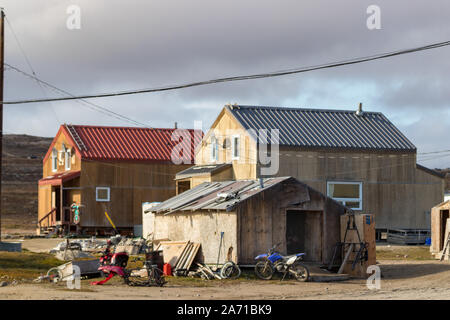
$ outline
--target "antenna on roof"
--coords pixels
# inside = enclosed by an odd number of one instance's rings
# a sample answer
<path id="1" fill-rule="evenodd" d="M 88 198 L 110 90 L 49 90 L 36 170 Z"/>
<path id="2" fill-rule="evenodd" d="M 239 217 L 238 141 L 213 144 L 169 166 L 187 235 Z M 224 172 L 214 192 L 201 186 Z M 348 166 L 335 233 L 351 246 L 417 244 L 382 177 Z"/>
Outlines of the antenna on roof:
<path id="1" fill-rule="evenodd" d="M 362 116 L 364 112 L 363 113 L 362 107 L 362 103 L 359 103 L 358 110 L 356 111 L 356 115 L 358 116 Z"/>

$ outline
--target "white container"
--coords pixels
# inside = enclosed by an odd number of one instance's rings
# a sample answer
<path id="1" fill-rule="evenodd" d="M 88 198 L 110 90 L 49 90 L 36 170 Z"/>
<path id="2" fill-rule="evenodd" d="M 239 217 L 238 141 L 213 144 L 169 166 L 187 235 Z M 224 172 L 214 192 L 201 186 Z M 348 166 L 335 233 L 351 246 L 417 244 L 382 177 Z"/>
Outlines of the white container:
<path id="1" fill-rule="evenodd" d="M 142 205 L 142 219 L 143 223 L 142 228 L 142 237 L 148 240 L 151 239 L 155 229 L 155 216 L 153 212 L 151 212 L 151 209 L 157 205 L 161 203 L 159 202 L 144 202 Z"/>

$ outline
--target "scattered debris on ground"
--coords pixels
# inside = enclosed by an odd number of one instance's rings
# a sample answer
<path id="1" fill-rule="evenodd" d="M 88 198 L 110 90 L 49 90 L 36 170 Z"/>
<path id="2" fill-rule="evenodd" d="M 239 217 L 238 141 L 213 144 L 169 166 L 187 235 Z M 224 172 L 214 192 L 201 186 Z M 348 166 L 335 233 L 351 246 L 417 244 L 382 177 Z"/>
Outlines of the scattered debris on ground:
<path id="1" fill-rule="evenodd" d="M 70 261 L 78 259 L 92 258 L 94 257 L 90 254 L 82 251 L 76 250 L 63 250 L 65 251 L 60 251 L 55 253 L 55 257 L 60 260 L 63 261 Z"/>

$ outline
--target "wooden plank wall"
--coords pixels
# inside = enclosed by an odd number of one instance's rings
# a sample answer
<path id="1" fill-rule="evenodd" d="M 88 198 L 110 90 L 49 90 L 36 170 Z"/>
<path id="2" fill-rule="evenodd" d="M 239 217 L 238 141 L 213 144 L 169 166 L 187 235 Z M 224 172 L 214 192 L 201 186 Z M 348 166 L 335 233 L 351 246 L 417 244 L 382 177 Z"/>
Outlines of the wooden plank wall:
<path id="1" fill-rule="evenodd" d="M 397 153 L 339 152 L 325 151 L 302 151 L 286 148 L 280 148 L 280 169 L 277 176 L 293 176 L 321 192 L 326 193 L 326 181 L 363 181 L 363 207 L 361 212 L 375 214 L 377 222 L 377 228 L 430 228 L 430 211 L 432 206 L 442 201 L 443 197 L 443 179 L 430 174 L 416 168 L 416 155 L 412 153 L 403 154 Z"/>
<path id="2" fill-rule="evenodd" d="M 111 227 L 104 214 L 106 210 L 117 227 L 131 227 L 134 225 L 142 224 L 142 203 L 164 201 L 175 195 L 176 188 L 174 178 L 176 173 L 191 166 L 192 165 L 176 165 L 169 163 L 152 163 L 118 162 L 114 163 L 91 161 L 82 161 L 81 182 L 82 187 L 81 196 L 82 202 L 85 206 L 82 212 L 81 226 L 98 227 Z M 97 202 L 95 193 L 96 187 L 111 187 L 110 202 Z"/>
<path id="3" fill-rule="evenodd" d="M 42 186 L 38 186 L 38 221 L 48 213 L 52 208 L 52 189 L 50 185 L 44 185 Z M 43 226 L 46 226 L 46 222 L 44 222 Z"/>
<path id="4" fill-rule="evenodd" d="M 281 253 L 286 254 L 286 210 L 303 210 L 306 212 L 317 212 L 322 213 L 322 228 L 321 232 L 322 240 L 322 246 L 321 262 L 324 263 L 330 259 L 335 245 L 340 240 L 340 225 L 339 216 L 345 212 L 344 208 L 333 201 L 327 198 L 322 194 L 302 184 L 297 183 L 293 178 L 285 182 L 271 188 L 264 192 L 258 194 L 244 202 L 237 208 L 238 216 L 239 233 L 238 237 L 239 253 L 239 263 L 250 264 L 255 263 L 254 258 L 257 255 L 265 252 L 276 243 L 280 243 L 278 249 Z"/>

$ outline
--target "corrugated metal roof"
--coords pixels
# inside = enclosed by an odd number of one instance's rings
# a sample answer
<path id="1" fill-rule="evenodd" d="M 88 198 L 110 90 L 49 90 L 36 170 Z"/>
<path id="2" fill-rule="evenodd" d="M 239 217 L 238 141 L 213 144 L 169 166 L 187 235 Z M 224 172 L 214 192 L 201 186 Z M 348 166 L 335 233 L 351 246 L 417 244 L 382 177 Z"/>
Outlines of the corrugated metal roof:
<path id="1" fill-rule="evenodd" d="M 358 116 L 355 111 L 292 108 L 228 105 L 226 107 L 242 125 L 246 130 L 251 129 L 279 129 L 280 137 L 280 145 L 289 146 L 316 147 L 384 150 L 415 151 L 416 147 L 380 112 L 366 112 Z"/>
<path id="2" fill-rule="evenodd" d="M 175 211 L 211 210 L 232 210 L 236 204 L 249 198 L 256 194 L 265 190 L 281 182 L 291 178 L 292 177 L 278 177 L 274 178 L 263 178 L 263 188 L 261 188 L 259 180 L 245 180 L 214 182 L 205 182 L 195 187 L 169 199 L 154 207 L 152 211 L 158 213 L 169 213 Z"/>
<path id="3" fill-rule="evenodd" d="M 215 164 L 199 165 L 193 166 L 177 173 L 175 179 L 180 179 L 197 175 L 201 175 L 209 173 L 213 173 L 215 172 L 232 166 L 232 164 L 230 163 L 224 163 L 222 164 Z"/>
<path id="4" fill-rule="evenodd" d="M 74 131 L 78 136 L 75 140 L 79 138 L 85 146 L 79 150 L 82 159 L 101 160 L 127 160 L 140 161 L 144 160 L 163 161 L 170 161 L 173 148 L 179 144 L 175 141 L 171 141 L 172 133 L 178 129 L 156 128 L 118 127 L 92 126 L 78 125 L 65 125 L 64 127 L 69 135 L 73 136 L 70 131 Z M 200 139 L 195 140 L 194 130 L 188 129 L 191 136 L 190 147 L 188 146 L 188 142 L 179 142 L 183 146 L 183 150 L 190 150 L 190 158 L 192 163 L 194 163 L 194 146 L 195 142 L 199 142 L 202 136 L 201 130 L 196 132 L 199 134 Z M 77 145 L 80 143 L 75 141 Z M 67 129 L 70 126 L 71 130 Z"/>

